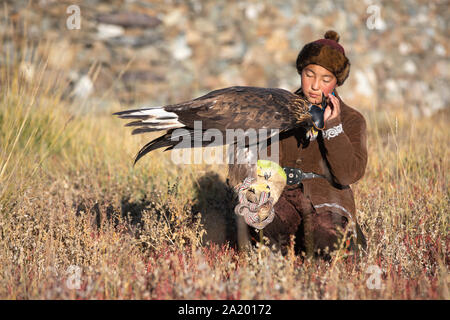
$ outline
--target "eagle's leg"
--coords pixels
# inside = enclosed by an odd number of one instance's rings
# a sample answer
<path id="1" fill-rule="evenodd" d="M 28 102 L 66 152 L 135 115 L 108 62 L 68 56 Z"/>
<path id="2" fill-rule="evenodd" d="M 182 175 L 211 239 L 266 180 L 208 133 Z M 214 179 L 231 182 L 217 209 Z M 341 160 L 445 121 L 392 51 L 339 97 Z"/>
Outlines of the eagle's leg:
<path id="1" fill-rule="evenodd" d="M 254 191 L 254 190 L 249 189 L 248 191 L 247 189 L 246 195 L 245 195 L 248 201 L 252 203 L 258 203 L 259 199 L 259 197 L 257 195 Z"/>

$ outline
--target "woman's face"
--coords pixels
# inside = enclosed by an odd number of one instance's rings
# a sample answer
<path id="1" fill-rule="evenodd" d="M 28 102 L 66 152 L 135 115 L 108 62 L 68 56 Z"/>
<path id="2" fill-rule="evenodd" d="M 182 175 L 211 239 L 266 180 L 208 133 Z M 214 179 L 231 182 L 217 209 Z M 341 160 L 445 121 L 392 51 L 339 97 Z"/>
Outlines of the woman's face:
<path id="1" fill-rule="evenodd" d="M 310 103 L 316 104 L 320 104 L 322 101 L 322 93 L 326 96 L 332 92 L 336 86 L 337 80 L 335 76 L 329 71 L 321 66 L 313 64 L 309 64 L 302 70 L 301 77 L 301 85 L 303 92 L 307 98 Z"/>

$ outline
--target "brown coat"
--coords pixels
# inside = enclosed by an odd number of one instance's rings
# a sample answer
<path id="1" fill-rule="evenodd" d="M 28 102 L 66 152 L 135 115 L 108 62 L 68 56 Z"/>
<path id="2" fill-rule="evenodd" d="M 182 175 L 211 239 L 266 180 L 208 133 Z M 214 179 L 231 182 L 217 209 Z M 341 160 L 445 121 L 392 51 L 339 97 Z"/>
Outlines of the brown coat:
<path id="1" fill-rule="evenodd" d="M 298 146 L 297 137 L 291 136 L 280 140 L 280 164 L 284 167 L 288 166 L 299 168 L 305 172 L 312 172 L 327 176 L 328 179 L 320 178 L 306 179 L 302 181 L 304 195 L 310 199 L 316 211 L 336 211 L 356 222 L 356 213 L 354 197 L 350 185 L 358 181 L 364 174 L 368 158 L 367 151 L 367 141 L 366 122 L 362 114 L 344 103 L 336 93 L 341 105 L 341 112 L 340 116 L 326 123 L 323 131 L 318 133 L 316 138 L 312 137 L 309 144 Z"/>

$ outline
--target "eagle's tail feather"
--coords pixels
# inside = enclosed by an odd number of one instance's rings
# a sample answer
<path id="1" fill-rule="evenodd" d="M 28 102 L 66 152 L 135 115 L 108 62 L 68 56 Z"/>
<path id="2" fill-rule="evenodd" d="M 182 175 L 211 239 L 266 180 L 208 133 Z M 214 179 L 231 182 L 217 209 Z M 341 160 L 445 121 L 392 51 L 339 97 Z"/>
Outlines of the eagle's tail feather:
<path id="1" fill-rule="evenodd" d="M 129 110 L 113 113 L 123 119 L 139 119 L 131 122 L 125 125 L 128 126 L 135 126 L 139 127 L 132 131 L 132 134 L 138 134 L 146 132 L 151 132 L 156 131 L 167 130 L 184 127 L 184 124 L 178 121 L 178 115 L 173 112 L 168 112 L 162 107 L 154 107 L 150 108 L 145 108 Z"/>
<path id="2" fill-rule="evenodd" d="M 135 164 L 141 158 L 148 153 L 152 151 L 160 148 L 173 146 L 174 143 L 177 143 L 177 141 L 172 141 L 170 137 L 173 130 L 172 130 L 161 136 L 151 141 L 142 147 L 141 149 L 136 156 L 134 163 Z"/>
<path id="3" fill-rule="evenodd" d="M 192 130 L 188 130 L 181 132 L 176 132 L 175 129 L 171 129 L 165 134 L 151 141 L 142 147 L 136 156 L 134 164 L 141 158 L 148 153 L 154 150 L 161 148 L 168 147 L 164 151 L 172 150 L 177 144 L 179 148 L 190 147 L 194 139 L 193 137 Z M 183 147 L 183 144 L 178 145 L 181 137 L 188 137 L 192 142 Z"/>
<path id="4" fill-rule="evenodd" d="M 165 151 L 169 151 L 174 149 L 175 147 L 180 148 L 188 148 L 203 147 L 210 146 L 211 142 L 201 140 L 201 136 L 195 134 L 194 129 L 187 128 L 180 131 L 173 129 L 170 130 L 165 134 L 151 141 L 141 148 L 137 155 L 135 159 L 134 164 L 141 158 L 148 153 L 152 151 L 157 149 L 166 147 Z M 186 139 L 190 140 L 190 143 L 180 143 L 180 140 L 186 140 Z M 223 144 L 224 143 L 219 143 L 218 146 Z"/>
<path id="5" fill-rule="evenodd" d="M 166 111 L 164 105 L 163 107 L 159 106 L 160 107 L 152 107 L 136 109 L 127 110 L 114 113 L 112 114 L 120 117 L 118 118 L 129 119 L 165 119 L 163 120 L 172 119 L 177 119 L 178 117 L 176 113 Z"/>

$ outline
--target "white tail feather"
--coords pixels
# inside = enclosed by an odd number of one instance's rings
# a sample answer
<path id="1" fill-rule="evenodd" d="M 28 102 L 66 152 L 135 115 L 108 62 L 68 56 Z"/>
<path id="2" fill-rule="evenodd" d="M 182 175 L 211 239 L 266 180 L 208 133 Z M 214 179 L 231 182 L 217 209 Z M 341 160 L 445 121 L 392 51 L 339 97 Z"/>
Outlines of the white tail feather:
<path id="1" fill-rule="evenodd" d="M 166 111 L 161 107 L 157 107 L 153 108 L 145 108 L 138 110 L 135 111 L 125 115 L 128 117 L 132 117 L 134 116 L 139 117 L 146 116 L 152 119 L 162 119 L 166 120 L 171 119 L 178 119 L 178 115 L 172 112 L 168 112 Z"/>
<path id="2" fill-rule="evenodd" d="M 154 107 L 150 108 L 145 108 L 133 110 L 125 111 L 117 113 L 120 118 L 129 119 L 140 119 L 129 123 L 125 126 L 139 127 L 133 130 L 133 134 L 153 131 L 174 129 L 184 127 L 185 125 L 178 121 L 178 117 L 177 113 L 165 111 L 163 107 Z"/>

